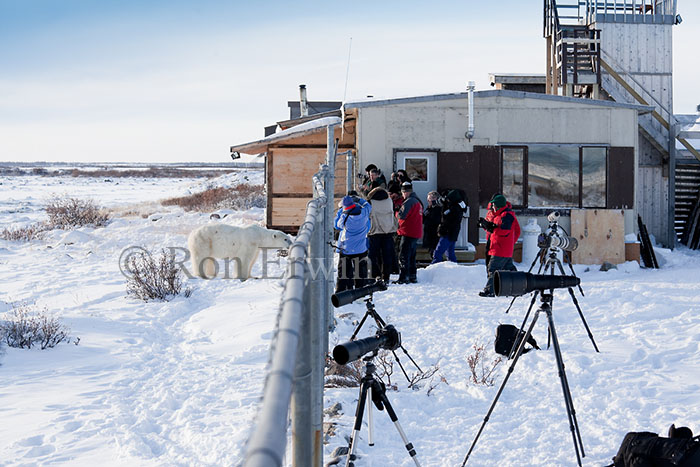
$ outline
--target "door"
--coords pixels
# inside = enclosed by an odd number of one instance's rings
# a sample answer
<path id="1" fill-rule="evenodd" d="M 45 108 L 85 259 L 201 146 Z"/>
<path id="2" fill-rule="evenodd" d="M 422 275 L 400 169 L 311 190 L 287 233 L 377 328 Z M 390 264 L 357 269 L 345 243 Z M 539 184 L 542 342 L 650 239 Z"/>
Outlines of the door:
<path id="1" fill-rule="evenodd" d="M 427 193 L 437 190 L 437 152 L 421 151 L 396 151 L 396 169 L 405 169 L 412 181 L 413 189 L 425 206 L 427 202 Z"/>
<path id="2" fill-rule="evenodd" d="M 459 249 L 466 247 L 468 242 L 476 246 L 478 242 L 479 192 L 479 159 L 473 152 L 440 152 L 438 156 L 438 189 L 442 191 L 450 189 L 460 189 L 465 192 L 468 202 L 469 212 L 463 222 L 460 232 L 460 237 L 456 245 Z"/>

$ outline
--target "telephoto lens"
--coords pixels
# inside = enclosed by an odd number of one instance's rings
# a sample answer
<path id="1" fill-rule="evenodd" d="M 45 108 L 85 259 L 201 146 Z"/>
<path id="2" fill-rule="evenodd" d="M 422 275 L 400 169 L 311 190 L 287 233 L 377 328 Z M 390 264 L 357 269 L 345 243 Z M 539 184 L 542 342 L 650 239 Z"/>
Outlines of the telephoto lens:
<path id="1" fill-rule="evenodd" d="M 551 247 L 555 247 L 560 248 L 567 251 L 572 251 L 576 250 L 578 246 L 578 242 L 576 238 L 567 236 L 556 236 L 551 239 Z"/>
<path id="2" fill-rule="evenodd" d="M 341 365 L 357 360 L 365 354 L 379 349 L 394 350 L 400 346 L 401 342 L 401 338 L 400 334 L 393 325 L 389 325 L 379 330 L 375 336 L 370 337 L 354 341 L 351 341 L 335 346 L 333 350 L 333 357 L 336 362 Z"/>
<path id="3" fill-rule="evenodd" d="M 494 281 L 494 291 L 496 296 L 508 296 L 515 297 L 527 294 L 535 290 L 542 290 L 574 287 L 580 284 L 580 279 L 575 276 L 541 274 L 532 274 L 525 272 L 518 272 L 496 271 Z"/>
<path id="4" fill-rule="evenodd" d="M 364 287 L 339 292 L 331 296 L 331 301 L 334 307 L 338 308 L 353 302 L 359 298 L 372 294 L 379 291 L 383 291 L 387 290 L 386 284 L 380 280 Z"/>

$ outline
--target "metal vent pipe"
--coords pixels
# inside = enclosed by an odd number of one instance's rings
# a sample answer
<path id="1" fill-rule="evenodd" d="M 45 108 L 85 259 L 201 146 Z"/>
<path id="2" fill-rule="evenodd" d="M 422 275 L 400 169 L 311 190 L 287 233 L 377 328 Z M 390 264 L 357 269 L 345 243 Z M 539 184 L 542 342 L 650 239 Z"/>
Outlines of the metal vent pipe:
<path id="1" fill-rule="evenodd" d="M 475 131 L 474 118 L 474 97 L 475 81 L 469 81 L 467 86 L 468 96 L 468 130 L 465 136 L 470 142 L 473 137 Z"/>
<path id="2" fill-rule="evenodd" d="M 300 100 L 300 117 L 304 117 L 308 116 L 308 105 L 307 98 L 306 85 L 305 84 L 301 84 L 300 86 L 299 84 Z"/>

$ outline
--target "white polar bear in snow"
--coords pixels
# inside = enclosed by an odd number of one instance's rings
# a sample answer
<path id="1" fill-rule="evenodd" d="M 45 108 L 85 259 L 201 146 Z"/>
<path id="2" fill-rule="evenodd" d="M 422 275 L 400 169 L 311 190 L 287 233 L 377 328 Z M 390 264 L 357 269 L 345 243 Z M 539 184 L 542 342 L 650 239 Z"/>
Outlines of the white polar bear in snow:
<path id="1" fill-rule="evenodd" d="M 217 223 L 202 226 L 191 232 L 188 239 L 188 247 L 190 252 L 194 274 L 203 278 L 213 278 L 216 274 L 217 268 L 216 259 L 228 258 L 238 263 L 238 278 L 244 280 L 250 277 L 251 269 L 257 258 L 261 248 L 288 248 L 293 241 L 284 233 L 277 230 L 270 230 L 258 225 L 252 225 L 240 227 Z"/>

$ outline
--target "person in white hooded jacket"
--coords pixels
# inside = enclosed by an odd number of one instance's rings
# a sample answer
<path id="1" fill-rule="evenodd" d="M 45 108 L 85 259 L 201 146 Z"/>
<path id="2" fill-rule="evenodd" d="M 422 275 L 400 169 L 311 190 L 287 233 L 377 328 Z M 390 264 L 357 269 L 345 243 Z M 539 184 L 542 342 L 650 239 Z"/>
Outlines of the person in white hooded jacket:
<path id="1" fill-rule="evenodd" d="M 397 220 L 394 214 L 393 203 L 387 191 L 384 188 L 378 187 L 373 189 L 369 192 L 367 197 L 372 207 L 370 214 L 371 223 L 371 227 L 368 233 L 369 245 L 369 258 L 371 265 L 371 277 L 384 280 L 385 282 L 389 281 L 393 266 L 395 261 L 394 240 L 394 236 L 397 230 L 398 224 Z"/>

